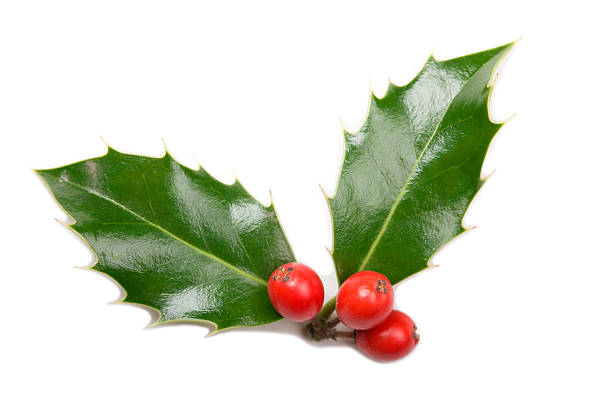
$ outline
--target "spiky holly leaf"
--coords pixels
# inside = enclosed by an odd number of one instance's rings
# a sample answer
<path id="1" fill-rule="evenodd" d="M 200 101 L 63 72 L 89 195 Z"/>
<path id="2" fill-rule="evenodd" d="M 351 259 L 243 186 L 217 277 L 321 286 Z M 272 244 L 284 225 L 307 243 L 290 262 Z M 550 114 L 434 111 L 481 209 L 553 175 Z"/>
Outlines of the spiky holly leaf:
<path id="1" fill-rule="evenodd" d="M 54 169 L 38 171 L 64 209 L 76 222 L 70 227 L 82 236 L 95 252 L 98 261 L 92 268 L 110 276 L 128 292 L 124 301 L 148 306 L 160 312 L 160 322 L 178 320 L 205 321 L 214 324 L 217 330 L 238 326 L 252 326 L 265 324 L 281 318 L 270 304 L 267 294 L 267 280 L 271 272 L 280 265 L 295 259 L 272 206 L 264 207 L 247 192 L 239 182 L 229 185 L 221 183 L 202 169 L 194 170 L 181 165 L 166 153 L 161 159 L 120 153 L 110 148 L 105 156 Z"/>
<path id="2" fill-rule="evenodd" d="M 431 57 L 413 81 L 402 87 L 391 85 L 383 98 L 371 97 L 369 114 L 362 128 L 354 133 L 345 132 L 345 156 L 335 196 L 328 200 L 333 220 L 334 243 L 332 252 L 339 284 L 359 270 L 374 270 L 387 275 L 394 284 L 427 267 L 429 259 L 440 247 L 463 231 L 462 220 L 469 204 L 482 184 L 481 169 L 489 143 L 501 125 L 489 120 L 488 107 L 490 81 L 500 60 L 513 45 L 509 44 L 498 48 L 446 61 L 439 61 Z"/>

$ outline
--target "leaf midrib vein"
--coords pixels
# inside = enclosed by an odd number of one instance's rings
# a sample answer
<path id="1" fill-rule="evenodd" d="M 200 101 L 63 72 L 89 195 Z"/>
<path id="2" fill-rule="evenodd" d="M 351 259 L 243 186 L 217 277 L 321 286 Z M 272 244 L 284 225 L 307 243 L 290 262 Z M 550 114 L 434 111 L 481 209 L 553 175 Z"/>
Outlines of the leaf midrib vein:
<path id="1" fill-rule="evenodd" d="M 175 235 L 161 226 L 154 223 L 125 206 L 106 196 L 101 194 L 94 190 L 92 190 L 66 179 L 61 179 L 62 182 L 65 182 L 75 187 L 101 198 L 119 207 L 125 211 L 136 217 L 178 241 L 204 256 L 208 257 L 221 264 L 250 279 L 263 286 L 267 286 L 267 282 L 260 278 L 231 264 L 215 255 L 205 251 Z M 56 179 L 60 180 L 57 176 Z"/>
<path id="2" fill-rule="evenodd" d="M 407 177 L 406 181 L 402 187 L 384 222 L 375 239 L 371 245 L 366 255 L 356 272 L 363 270 L 371 258 L 388 227 L 389 224 L 407 189 L 422 158 L 433 140 L 440 130 L 439 127 L 444 120 L 456 98 L 475 75 L 485 64 L 484 64 L 473 72 L 466 81 L 459 92 L 454 96 L 445 110 L 441 118 L 415 162 L 410 172 Z M 464 118 L 441 129 L 445 130 L 453 126 L 470 118 L 470 117 Z"/>

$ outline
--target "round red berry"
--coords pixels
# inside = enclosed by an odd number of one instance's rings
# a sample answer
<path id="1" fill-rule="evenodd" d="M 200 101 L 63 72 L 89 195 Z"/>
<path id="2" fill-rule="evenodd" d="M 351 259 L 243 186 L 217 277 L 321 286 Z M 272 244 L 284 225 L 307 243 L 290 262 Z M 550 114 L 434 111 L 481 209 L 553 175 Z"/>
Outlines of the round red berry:
<path id="1" fill-rule="evenodd" d="M 269 278 L 267 291 L 271 302 L 276 311 L 284 317 L 295 322 L 303 322 L 311 319 L 315 317 L 321 309 L 324 301 L 324 288 L 321 280 L 314 270 L 303 264 L 295 262 L 283 265 L 276 269 Z"/>
<path id="2" fill-rule="evenodd" d="M 394 300 L 393 286 L 385 275 L 371 271 L 362 271 L 354 274 L 347 279 L 341 286 L 338 292 L 336 306 L 336 310 L 338 317 L 342 322 L 346 326 L 354 329 L 363 330 L 371 328 L 383 322 L 388 316 L 393 308 Z"/>
<path id="3" fill-rule="evenodd" d="M 354 333 L 357 346 L 363 353 L 373 359 L 381 361 L 392 361 L 404 357 L 415 347 L 419 340 L 416 326 L 409 316 L 397 310 L 393 310 L 389 316 L 384 322 L 373 328 L 366 330 L 358 330 Z"/>

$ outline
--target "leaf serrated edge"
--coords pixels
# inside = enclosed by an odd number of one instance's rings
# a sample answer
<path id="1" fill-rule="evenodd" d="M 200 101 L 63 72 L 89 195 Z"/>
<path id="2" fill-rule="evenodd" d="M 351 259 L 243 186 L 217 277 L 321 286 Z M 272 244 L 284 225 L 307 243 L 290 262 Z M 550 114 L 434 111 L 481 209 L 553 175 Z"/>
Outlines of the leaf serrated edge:
<path id="1" fill-rule="evenodd" d="M 96 272 L 110 279 L 121 291 L 122 297 L 109 303 L 111 304 L 125 304 L 139 307 L 153 312 L 158 316 L 144 328 L 148 329 L 167 324 L 178 323 L 187 323 L 203 325 L 211 329 L 205 336 L 206 338 L 224 331 L 235 328 L 246 328 L 263 326 L 274 322 L 274 320 L 269 322 L 251 325 L 240 325 L 230 326 L 219 329 L 218 324 L 210 320 L 194 318 L 192 319 L 174 319 L 162 320 L 162 313 L 159 309 L 149 305 L 136 302 L 126 301 L 128 294 L 127 290 L 112 276 L 95 268 L 99 261 L 98 254 L 83 235 L 77 231 L 74 227 L 78 222 L 63 206 L 58 200 L 50 186 L 40 173 L 46 170 L 36 169 L 31 169 L 43 183 L 52 198 L 58 206 L 69 218 L 70 224 L 56 218 L 56 221 L 76 235 L 88 248 L 95 258 L 90 266 L 74 266 L 79 269 Z M 121 151 L 112 147 L 100 135 L 100 138 L 106 147 L 108 152 L 98 156 L 68 164 L 72 165 L 107 156 L 111 152 L 116 152 L 125 155 L 140 157 L 146 157 L 156 159 L 162 159 L 168 156 L 176 163 L 183 168 L 194 170 L 177 161 L 169 151 L 163 138 L 162 142 L 164 149 L 164 153 L 160 156 L 151 156 L 135 154 Z M 211 175 L 205 169 L 196 159 L 198 167 L 195 171 L 200 171 L 220 183 L 230 187 L 237 184 L 252 198 L 256 201 L 264 208 L 273 210 L 284 236 L 288 240 L 279 217 L 275 210 L 270 189 L 270 204 L 267 206 L 251 194 L 240 182 L 234 172 L 234 180 L 231 184 L 225 183 Z M 288 249 L 295 260 L 295 255 L 290 244 Z M 280 314 L 279 319 L 275 321 L 281 320 Z"/>
<path id="2" fill-rule="evenodd" d="M 487 148 L 486 154 L 493 140 L 498 133 L 508 122 L 514 118 L 516 114 L 514 114 L 504 121 L 498 122 L 492 119 L 490 113 L 490 106 L 493 89 L 499 73 L 499 67 L 505 61 L 508 54 L 514 49 L 516 45 L 522 38 L 521 36 L 518 40 L 491 49 L 507 47 L 494 66 L 487 84 L 487 98 L 486 107 L 488 120 L 492 123 L 500 126 L 494 134 Z M 331 221 L 332 231 L 332 248 L 325 247 L 332 260 L 334 265 L 336 281 L 339 287 L 340 282 L 338 277 L 335 259 L 333 255 L 335 246 L 334 219 L 331 207 L 331 200 L 335 198 L 339 185 L 343 167 L 345 162 L 347 145 L 346 136 L 352 134 L 344 126 L 342 120 L 340 120 L 341 128 L 343 136 L 343 150 L 333 195 L 329 196 L 323 187 L 319 185 L 325 199 Z M 373 99 L 381 100 L 385 98 L 389 91 L 393 87 L 400 88 L 409 86 L 423 71 L 430 59 L 436 62 L 443 62 L 476 54 L 487 50 L 477 52 L 443 60 L 435 58 L 433 49 L 420 71 L 406 85 L 400 86 L 395 84 L 389 79 L 387 88 L 384 94 L 379 98 L 374 94 L 370 83 L 367 113 L 365 118 L 357 131 L 361 130 L 367 121 L 371 111 Z M 486 177 L 480 176 L 481 183 L 463 215 L 461 221 L 460 225 L 463 231 L 453 237 L 444 243 L 429 257 L 426 267 L 395 283 L 396 285 L 413 276 L 422 271 L 438 267 L 438 265 L 432 264 L 431 261 L 442 249 L 459 237 L 477 227 L 465 227 L 464 222 L 465 216 L 471 205 L 486 181 L 492 174 Z M 330 303 L 335 302 L 335 296 L 324 305 L 323 310 L 327 308 Z"/>

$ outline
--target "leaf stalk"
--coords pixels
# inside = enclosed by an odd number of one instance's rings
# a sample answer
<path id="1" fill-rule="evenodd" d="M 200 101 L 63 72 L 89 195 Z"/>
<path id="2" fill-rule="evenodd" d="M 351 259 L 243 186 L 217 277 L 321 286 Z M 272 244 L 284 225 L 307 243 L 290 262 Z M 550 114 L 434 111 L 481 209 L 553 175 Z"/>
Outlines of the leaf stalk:
<path id="1" fill-rule="evenodd" d="M 335 310 L 336 304 L 336 297 L 334 297 L 328 301 L 323 307 L 317 316 L 317 317 L 321 322 L 326 323 Z"/>

